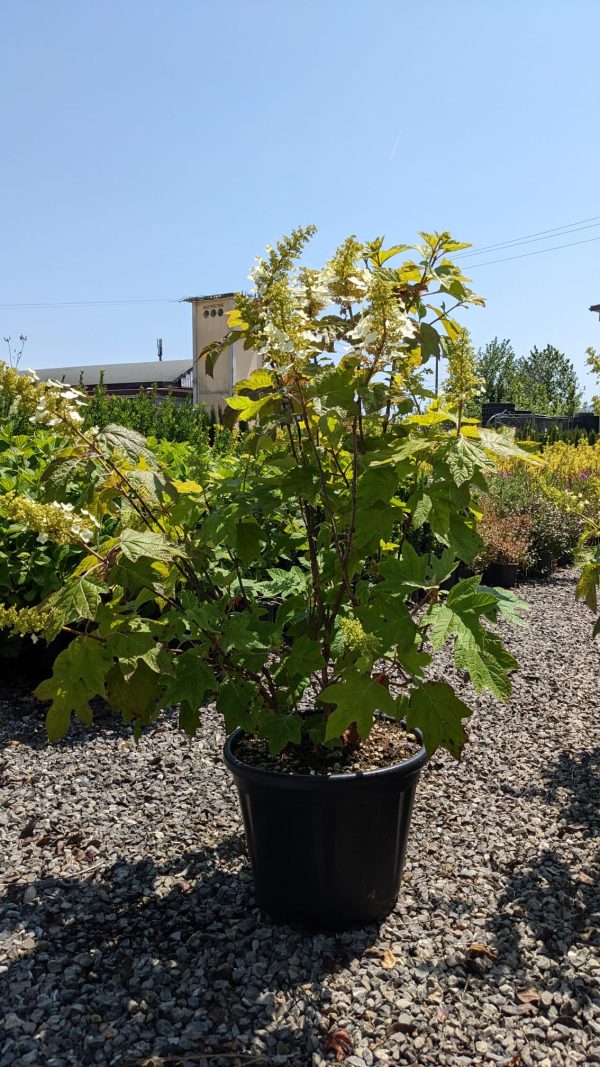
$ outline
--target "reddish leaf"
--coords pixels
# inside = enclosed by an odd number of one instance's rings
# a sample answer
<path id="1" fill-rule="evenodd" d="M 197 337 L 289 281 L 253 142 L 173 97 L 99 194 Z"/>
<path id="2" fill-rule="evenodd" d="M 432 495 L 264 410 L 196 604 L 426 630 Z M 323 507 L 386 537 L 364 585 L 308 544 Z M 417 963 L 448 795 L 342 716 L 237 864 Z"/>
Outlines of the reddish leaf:
<path id="1" fill-rule="evenodd" d="M 466 952 L 470 954 L 473 957 L 486 957 L 494 961 L 498 958 L 498 951 L 480 943 L 472 943 L 466 947 Z"/>
<path id="2" fill-rule="evenodd" d="M 323 1044 L 323 1048 L 325 1053 L 332 1052 L 335 1054 L 335 1062 L 342 1063 L 353 1051 L 353 1044 L 347 1032 L 342 1029 L 335 1029 L 327 1035 Z"/>
<path id="3" fill-rule="evenodd" d="M 388 690 L 390 685 L 390 680 L 388 675 L 384 672 L 380 672 L 372 675 L 373 681 L 380 685 L 384 685 Z"/>

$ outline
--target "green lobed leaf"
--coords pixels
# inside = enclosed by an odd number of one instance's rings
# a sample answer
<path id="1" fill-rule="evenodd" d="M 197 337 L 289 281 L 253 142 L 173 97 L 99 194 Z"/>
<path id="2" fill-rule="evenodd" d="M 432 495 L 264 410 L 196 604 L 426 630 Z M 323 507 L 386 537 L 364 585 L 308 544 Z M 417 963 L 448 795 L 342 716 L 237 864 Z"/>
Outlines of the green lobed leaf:
<path id="1" fill-rule="evenodd" d="M 510 590 L 501 588 L 492 588 L 482 585 L 480 585 L 480 592 L 490 593 L 495 597 L 496 601 L 497 612 L 511 624 L 523 627 L 527 625 L 526 620 L 522 617 L 521 612 L 529 611 L 529 606 L 527 602 L 522 599 Z"/>
<path id="2" fill-rule="evenodd" d="M 229 734 L 237 728 L 241 727 L 249 733 L 254 733 L 254 723 L 253 708 L 256 697 L 254 685 L 240 677 L 230 676 L 219 688 L 216 700 L 216 705 L 219 712 L 224 715 L 226 729 Z"/>
<path id="3" fill-rule="evenodd" d="M 124 426 L 115 424 L 109 424 L 96 435 L 96 442 L 102 450 L 110 455 L 116 452 L 137 463 L 142 457 L 151 468 L 158 468 L 158 462 L 155 454 L 149 446 L 146 437 L 134 430 Z"/>
<path id="4" fill-rule="evenodd" d="M 427 619 L 430 623 L 430 642 L 435 651 L 439 649 L 451 636 L 455 636 L 454 656 L 457 667 L 468 671 L 473 684 L 477 690 L 488 689 L 501 700 L 509 699 L 511 688 L 509 673 L 517 667 L 517 662 L 505 648 L 499 638 L 482 625 L 481 617 L 489 617 L 489 610 L 497 607 L 497 600 L 492 591 L 479 589 L 479 576 L 459 582 L 451 591 L 446 602 L 432 605 L 428 612 Z"/>
<path id="5" fill-rule="evenodd" d="M 47 605 L 53 609 L 52 625 L 46 628 L 44 635 L 48 641 L 53 640 L 65 625 L 82 620 L 94 620 L 101 601 L 101 596 L 105 587 L 84 575 L 65 585 L 47 601 Z"/>
<path id="6" fill-rule="evenodd" d="M 450 515 L 448 534 L 448 539 L 451 543 L 458 557 L 466 563 L 471 563 L 483 547 L 483 541 L 474 528 L 474 520 L 454 511 Z"/>
<path id="7" fill-rule="evenodd" d="M 183 555 L 181 548 L 168 543 L 163 536 L 157 533 L 144 530 L 140 531 L 129 528 L 125 528 L 119 538 L 119 545 L 124 556 L 132 562 L 145 558 L 156 560 L 170 561 Z"/>
<path id="8" fill-rule="evenodd" d="M 469 631 L 459 634 L 455 645 L 454 656 L 457 667 L 468 670 L 473 686 L 480 691 L 486 689 L 492 692 L 498 699 L 509 700 L 511 692 L 511 684 L 509 673 L 518 667 L 518 663 L 503 645 L 500 639 L 497 635 L 485 630 L 481 636 Z"/>
<path id="9" fill-rule="evenodd" d="M 235 547 L 236 553 L 240 561 L 246 566 L 260 559 L 261 555 L 261 547 L 264 539 L 261 527 L 255 522 L 239 522 L 236 528 Z"/>
<path id="10" fill-rule="evenodd" d="M 336 705 L 336 710 L 328 715 L 325 736 L 325 740 L 340 738 L 348 727 L 355 722 L 360 737 L 364 739 L 370 732 L 376 711 L 395 716 L 396 707 L 394 699 L 386 687 L 374 681 L 370 674 L 366 674 L 350 669 L 344 673 L 341 681 L 330 686 L 321 692 L 317 698 L 318 702 Z"/>
<path id="11" fill-rule="evenodd" d="M 380 565 L 380 571 L 384 580 L 383 591 L 394 595 L 398 594 L 406 595 L 407 591 L 420 588 L 426 588 L 428 584 L 427 573 L 429 561 L 429 554 L 419 555 L 407 540 L 402 547 L 402 555 L 399 560 L 392 558 L 384 560 Z"/>
<path id="12" fill-rule="evenodd" d="M 67 502 L 69 498 L 69 487 L 81 477 L 82 465 L 81 455 L 68 455 L 59 456 L 49 462 L 42 471 L 40 478 L 40 486 L 42 490 L 42 498 L 48 501 Z"/>
<path id="13" fill-rule="evenodd" d="M 261 732 L 267 740 L 271 755 L 277 755 L 290 743 L 299 744 L 301 740 L 302 728 L 302 718 L 297 714 L 272 714 L 261 719 Z"/>
<path id="14" fill-rule="evenodd" d="M 157 673 L 161 673 L 161 667 L 160 658 L 161 648 L 151 631 L 131 633 L 114 632 L 107 638 L 106 647 L 111 656 L 118 660 L 123 674 L 126 679 L 134 672 L 140 662 L 144 662 L 149 669 Z"/>
<path id="15" fill-rule="evenodd" d="M 111 707 L 122 714 L 125 720 L 137 719 L 147 725 L 151 723 L 158 712 L 161 702 L 163 683 L 162 676 L 150 669 L 142 659 L 133 671 L 125 677 L 119 664 L 115 663 L 106 676 L 106 696 Z"/>
<path id="16" fill-rule="evenodd" d="M 593 612 L 597 612 L 598 608 L 598 601 L 597 590 L 600 583 L 600 565 L 596 563 L 587 563 L 583 568 L 576 587 L 576 595 L 577 599 L 583 599 Z"/>
<path id="17" fill-rule="evenodd" d="M 202 652 L 189 650 L 175 657 L 173 667 L 174 675 L 166 691 L 164 699 L 167 704 L 187 703 L 191 709 L 196 709 L 202 705 L 208 695 L 214 693 L 217 688 L 217 682 L 213 671 L 209 665 L 204 661 Z"/>
<path id="18" fill-rule="evenodd" d="M 406 711 L 406 725 L 409 730 L 419 729 L 423 737 L 423 742 L 430 758 L 438 747 L 445 747 L 454 757 L 459 758 L 466 738 L 462 720 L 470 716 L 471 711 L 456 695 L 450 685 L 444 682 L 428 681 L 412 690 Z"/>
<path id="19" fill-rule="evenodd" d="M 112 658 L 102 643 L 89 637 L 82 636 L 76 639 L 62 652 L 58 655 L 54 663 L 52 677 L 41 682 L 34 692 L 38 699 L 52 702 L 46 720 L 48 736 L 51 741 L 58 739 L 66 734 L 73 711 L 85 723 L 91 722 L 90 700 L 97 696 L 105 696 L 105 678 L 113 663 Z"/>
<path id="20" fill-rule="evenodd" d="M 323 667 L 324 663 L 320 644 L 306 636 L 301 636 L 294 641 L 289 655 L 284 661 L 285 670 L 292 676 L 307 677 L 315 671 Z"/>
<path id="21" fill-rule="evenodd" d="M 460 486 L 470 481 L 477 469 L 491 469 L 493 465 L 487 458 L 483 450 L 461 434 L 453 436 L 443 452 L 443 457 L 456 485 Z"/>
<path id="22" fill-rule="evenodd" d="M 422 363 L 427 362 L 431 356 L 439 356 L 440 350 L 440 338 L 437 330 L 433 326 L 423 321 L 420 326 L 421 342 L 421 355 Z"/>

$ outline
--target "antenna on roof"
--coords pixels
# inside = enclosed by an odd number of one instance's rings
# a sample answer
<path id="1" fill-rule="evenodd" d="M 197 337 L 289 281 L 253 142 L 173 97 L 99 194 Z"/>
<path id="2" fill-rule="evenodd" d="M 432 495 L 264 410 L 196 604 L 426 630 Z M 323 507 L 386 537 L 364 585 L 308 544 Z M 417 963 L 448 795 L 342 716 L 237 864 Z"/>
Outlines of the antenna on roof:
<path id="1" fill-rule="evenodd" d="M 163 355 L 163 342 L 162 338 L 158 338 L 156 342 L 157 346 L 158 361 L 162 361 Z"/>

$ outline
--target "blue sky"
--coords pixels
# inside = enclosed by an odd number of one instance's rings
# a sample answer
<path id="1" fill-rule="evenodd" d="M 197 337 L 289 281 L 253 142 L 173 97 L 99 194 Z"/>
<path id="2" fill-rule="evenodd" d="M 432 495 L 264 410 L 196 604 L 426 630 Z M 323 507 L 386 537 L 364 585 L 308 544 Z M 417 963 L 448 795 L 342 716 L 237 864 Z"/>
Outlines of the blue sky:
<path id="1" fill-rule="evenodd" d="M 3 5 L 3 84 L 0 125 L 2 157 L 0 305 L 164 299 L 243 288 L 254 256 L 294 225 L 313 221 L 320 228 L 311 255 L 317 264 L 351 231 L 366 239 L 384 233 L 392 241 L 411 241 L 419 229 L 445 229 L 479 248 L 600 215 L 598 123 L 600 4 L 593 0 L 479 0 L 420 0 L 231 0 L 223 5 L 197 0 L 22 1 Z M 464 320 L 479 345 L 497 335 L 511 339 L 518 354 L 550 342 L 567 353 L 583 376 L 585 346 L 600 343 L 600 323 L 587 307 L 600 301 L 600 240 L 546 253 L 470 269 L 475 288 L 488 299 L 485 311 L 470 311 Z M 156 337 L 163 337 L 165 358 L 185 357 L 192 351 L 189 305 L 174 302 L 46 309 L 0 307 L 0 337 L 28 334 L 23 367 L 154 359 Z M 565 237 L 480 256 L 481 262 L 599 236 L 600 225 Z"/>

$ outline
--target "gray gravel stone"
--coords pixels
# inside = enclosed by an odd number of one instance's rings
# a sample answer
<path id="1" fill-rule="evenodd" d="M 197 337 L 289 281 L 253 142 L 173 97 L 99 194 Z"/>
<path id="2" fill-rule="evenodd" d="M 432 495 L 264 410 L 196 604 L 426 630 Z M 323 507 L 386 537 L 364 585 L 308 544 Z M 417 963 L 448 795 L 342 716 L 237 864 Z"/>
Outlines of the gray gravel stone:
<path id="1" fill-rule="evenodd" d="M 75 728 L 70 740 L 47 746 L 38 706 L 27 698 L 0 694 L 0 848 L 4 861 L 0 875 L 0 1067 L 25 1064 L 43 1067 L 142 1067 L 143 1063 L 239 1067 L 252 1058 L 264 1067 L 321 1067 L 334 1059 L 323 1050 L 325 1037 L 337 1028 L 346 1029 L 354 1047 L 345 1064 L 360 1067 L 418 1064 L 422 1067 L 505 1067 L 518 1055 L 524 1067 L 567 1067 L 600 1063 L 600 964 L 598 956 L 598 809 L 600 805 L 600 655 L 591 638 L 591 614 L 574 600 L 574 575 L 563 571 L 547 583 L 528 583 L 518 590 L 531 605 L 528 629 L 502 629 L 521 666 L 509 705 L 476 695 L 445 654 L 433 661 L 432 675 L 450 680 L 475 710 L 468 727 L 471 738 L 460 763 L 436 753 L 419 784 L 401 897 L 396 910 L 381 927 L 317 937 L 271 923 L 254 905 L 237 798 L 221 759 L 222 725 L 214 711 L 206 710 L 194 742 L 178 735 L 166 714 L 136 747 L 125 728 L 102 716 L 93 729 Z M 393 971 L 381 966 L 385 948 L 396 956 Z M 518 995 L 534 989 L 529 1003 Z"/>

